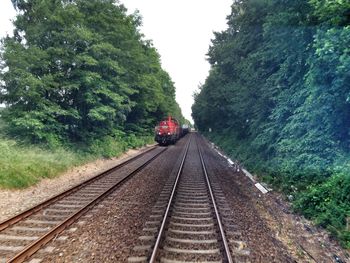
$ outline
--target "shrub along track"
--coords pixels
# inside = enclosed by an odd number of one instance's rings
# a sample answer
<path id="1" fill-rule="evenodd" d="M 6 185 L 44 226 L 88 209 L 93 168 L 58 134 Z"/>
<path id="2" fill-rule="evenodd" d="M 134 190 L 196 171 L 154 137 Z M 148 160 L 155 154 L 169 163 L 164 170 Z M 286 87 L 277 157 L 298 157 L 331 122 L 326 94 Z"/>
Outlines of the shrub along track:
<path id="1" fill-rule="evenodd" d="M 58 235 L 85 213 L 110 194 L 130 177 L 138 172 L 164 152 L 167 148 L 154 147 L 96 176 L 22 213 L 1 223 L 0 226 L 0 257 L 1 261 L 10 262 L 22 262 L 28 258 L 43 246 Z"/>
<path id="2" fill-rule="evenodd" d="M 290 203 L 286 201 L 282 194 L 274 191 L 264 195 L 255 187 L 253 182 L 241 172 L 233 172 L 233 169 L 227 165 L 227 160 L 221 157 L 209 149 L 207 155 L 208 161 L 214 165 L 209 168 L 213 169 L 213 173 L 220 174 L 219 179 L 232 208 L 238 213 L 233 213 L 232 217 L 237 219 L 237 223 L 242 230 L 242 234 L 246 237 L 249 246 L 253 248 L 252 255 L 258 262 L 275 255 L 277 263 L 280 253 L 278 248 L 276 251 L 274 244 L 281 249 L 281 242 L 290 255 L 294 258 L 296 262 L 314 262 L 318 263 L 333 262 L 335 263 L 350 262 L 350 256 L 349 251 L 342 249 L 338 242 L 328 235 L 324 229 L 317 227 L 300 215 L 294 213 Z M 247 220 L 239 220 L 241 215 L 246 215 Z M 266 246 L 260 244 L 271 244 Z"/>

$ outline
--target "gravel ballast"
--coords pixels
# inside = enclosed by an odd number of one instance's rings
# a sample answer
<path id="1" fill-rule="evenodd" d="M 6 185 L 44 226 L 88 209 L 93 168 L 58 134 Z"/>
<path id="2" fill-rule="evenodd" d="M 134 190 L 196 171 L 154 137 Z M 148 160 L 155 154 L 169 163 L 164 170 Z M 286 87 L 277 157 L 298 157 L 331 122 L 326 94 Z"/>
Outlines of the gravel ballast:
<path id="1" fill-rule="evenodd" d="M 180 140 L 175 146 L 169 146 L 169 148 L 165 153 L 161 155 L 143 170 L 130 179 L 118 189 L 95 209 L 91 211 L 83 218 L 70 227 L 77 230 L 73 232 L 67 230 L 62 235 L 68 237 L 69 242 L 61 242 L 53 241 L 47 245 L 55 248 L 53 252 L 43 256 L 43 262 L 126 262 L 128 257 L 132 252 L 132 247 L 136 244 L 142 230 L 144 224 L 151 212 L 151 208 L 156 201 L 176 162 L 181 153 L 184 140 Z M 40 257 L 38 253 L 34 258 Z"/>
<path id="2" fill-rule="evenodd" d="M 131 149 L 119 157 L 108 159 L 101 159 L 70 169 L 63 174 L 55 178 L 49 179 L 44 179 L 37 184 L 28 188 L 19 190 L 10 190 L 0 189 L 0 223 L 8 218 L 9 218 L 50 198 L 100 173 L 105 170 L 107 170 L 129 158 L 147 149 L 147 147 L 137 150 Z"/>
<path id="3" fill-rule="evenodd" d="M 208 143 L 207 153 L 207 157 L 209 169 L 219 180 L 224 191 L 227 199 L 231 204 L 232 210 L 240 229 L 245 237 L 252 253 L 253 262 L 288 262 L 283 259 L 284 256 L 289 255 L 297 262 L 336 262 L 335 257 L 340 257 L 341 261 L 337 262 L 350 262 L 350 253 L 341 248 L 340 245 L 329 237 L 325 230 L 313 226 L 311 222 L 299 215 L 294 214 L 288 202 L 284 200 L 281 194 L 273 191 L 263 195 L 255 186 L 253 182 L 241 171 L 237 172 L 228 164 L 227 160 L 217 154 Z"/>
<path id="4" fill-rule="evenodd" d="M 178 165 L 187 140 L 189 135 L 173 145 L 168 146 L 167 150 L 145 168 L 124 183 L 108 197 L 101 202 L 47 245 L 26 262 L 127 262 L 127 258 L 135 254 L 134 248 L 140 243 L 139 237 L 143 235 L 146 222 L 152 215 L 152 209 L 155 205 L 165 185 Z M 198 139 L 203 149 L 203 153 L 209 176 L 213 177 L 222 190 L 222 194 L 229 209 L 230 221 L 234 222 L 234 229 L 238 231 L 235 239 L 245 246 L 248 253 L 242 262 L 334 262 L 334 257 L 339 256 L 346 263 L 348 259 L 346 254 L 324 231 L 312 226 L 308 221 L 297 215 L 293 214 L 288 203 L 282 199 L 280 194 L 273 192 L 263 194 L 255 187 L 253 182 L 241 172 L 237 172 L 204 140 Z M 50 180 L 45 180 L 36 186 L 20 191 L 0 191 L 0 200 L 1 218 L 5 218 L 45 200 L 50 197 L 119 163 L 140 151 L 134 151 L 129 152 L 121 158 L 112 160 L 100 161 L 76 168 L 56 179 Z M 190 173 L 200 172 L 192 162 L 188 162 L 184 171 Z M 125 166 L 125 172 L 135 168 Z"/>

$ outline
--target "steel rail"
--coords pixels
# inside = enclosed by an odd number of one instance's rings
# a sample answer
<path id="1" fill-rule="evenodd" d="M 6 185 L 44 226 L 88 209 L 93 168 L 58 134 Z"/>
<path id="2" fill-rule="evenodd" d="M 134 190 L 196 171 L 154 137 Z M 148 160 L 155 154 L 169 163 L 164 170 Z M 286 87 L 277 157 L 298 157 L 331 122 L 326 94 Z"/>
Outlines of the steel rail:
<path id="1" fill-rule="evenodd" d="M 83 215 L 90 209 L 94 206 L 101 201 L 123 183 L 133 175 L 141 170 L 155 159 L 166 150 L 169 148 L 164 148 L 164 149 L 130 173 L 124 178 L 115 184 L 84 207 L 68 218 L 43 236 L 37 240 L 31 243 L 7 262 L 12 263 L 19 263 L 24 261 L 35 253 L 43 246 L 54 238 L 66 228 L 76 221 L 79 218 Z"/>
<path id="2" fill-rule="evenodd" d="M 133 161 L 138 159 L 147 153 L 155 150 L 158 146 L 152 146 L 151 148 L 144 151 L 136 156 L 132 157 L 121 163 L 95 176 L 69 189 L 33 207 L 28 209 L 21 213 L 0 223 L 0 232 L 20 221 L 39 211 L 44 208 L 61 199 L 75 192 L 99 179 L 108 174 L 128 164 Z"/>
<path id="3" fill-rule="evenodd" d="M 207 184 L 211 198 L 213 207 L 214 207 L 215 214 L 218 224 L 221 236 L 224 246 L 225 251 L 225 255 L 229 263 L 233 263 L 232 257 L 225 234 L 220 217 L 217 207 L 214 195 L 211 187 L 210 182 L 207 171 L 202 154 L 202 153 L 197 143 L 199 155 L 201 160 L 202 168 L 203 172 L 204 172 Z"/>
<path id="4" fill-rule="evenodd" d="M 192 137 L 190 137 L 185 149 L 185 152 L 182 159 L 176 178 L 168 203 L 165 213 L 164 212 L 162 223 L 157 237 L 156 242 L 153 248 L 151 257 L 150 258 L 149 263 L 154 263 L 156 258 L 156 255 L 158 250 L 162 235 L 163 234 L 166 222 L 170 209 L 170 207 L 172 203 L 180 176 L 182 172 L 184 164 L 188 151 L 189 147 Z"/>

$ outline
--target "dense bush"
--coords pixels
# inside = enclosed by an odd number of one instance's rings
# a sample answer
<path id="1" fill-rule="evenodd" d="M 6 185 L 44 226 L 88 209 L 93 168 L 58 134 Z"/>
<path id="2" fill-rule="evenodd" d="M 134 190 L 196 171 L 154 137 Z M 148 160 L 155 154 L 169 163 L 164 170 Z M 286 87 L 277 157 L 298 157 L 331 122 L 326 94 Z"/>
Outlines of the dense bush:
<path id="1" fill-rule="evenodd" d="M 309 218 L 313 219 L 318 224 L 330 230 L 335 236 L 339 236 L 344 246 L 350 248 L 350 229 L 344 230 L 344 226 L 346 225 L 346 220 L 350 218 L 350 174 L 348 170 L 346 174 L 342 173 L 333 175 L 322 183 L 318 184 L 310 184 L 305 191 L 298 194 L 294 204 L 296 210 L 304 213 Z"/>
<path id="2" fill-rule="evenodd" d="M 100 156 L 108 158 L 110 157 L 117 156 L 124 152 L 128 149 L 133 148 L 138 148 L 143 146 L 148 143 L 154 142 L 154 136 L 137 136 L 134 134 L 129 134 L 118 138 L 114 137 L 104 137 L 101 139 L 95 139 L 83 147 L 83 152 L 86 152 L 96 156 Z"/>

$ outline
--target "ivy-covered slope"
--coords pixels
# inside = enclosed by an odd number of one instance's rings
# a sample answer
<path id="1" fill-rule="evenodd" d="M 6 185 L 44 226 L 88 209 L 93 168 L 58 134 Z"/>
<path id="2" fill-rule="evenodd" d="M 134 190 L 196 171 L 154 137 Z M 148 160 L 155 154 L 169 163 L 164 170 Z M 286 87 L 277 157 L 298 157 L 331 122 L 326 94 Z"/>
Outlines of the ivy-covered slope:
<path id="1" fill-rule="evenodd" d="M 350 132 L 350 2 L 330 0 L 245 0 L 234 2 L 228 20 L 228 30 L 216 34 L 208 53 L 211 69 L 209 77 L 195 96 L 195 102 L 192 108 L 194 120 L 199 130 L 204 132 L 233 156 L 257 173 L 263 175 L 266 180 L 293 196 L 295 208 L 328 229 L 342 241 L 345 246 L 350 247 L 350 231 L 346 229 L 346 221 L 350 216 Z M 211 127 L 212 133 L 207 132 Z"/>

